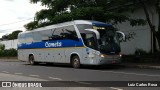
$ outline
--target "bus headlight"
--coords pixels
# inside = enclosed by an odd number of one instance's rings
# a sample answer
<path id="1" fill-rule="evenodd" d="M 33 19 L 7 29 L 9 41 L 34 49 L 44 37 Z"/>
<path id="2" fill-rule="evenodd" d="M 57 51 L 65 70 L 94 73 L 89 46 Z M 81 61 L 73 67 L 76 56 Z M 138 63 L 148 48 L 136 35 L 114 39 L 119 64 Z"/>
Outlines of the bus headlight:
<path id="1" fill-rule="evenodd" d="M 100 55 L 100 57 L 104 58 L 104 55 Z"/>
<path id="2" fill-rule="evenodd" d="M 120 57 L 123 57 L 121 56 L 123 55 L 119 54 Z"/>

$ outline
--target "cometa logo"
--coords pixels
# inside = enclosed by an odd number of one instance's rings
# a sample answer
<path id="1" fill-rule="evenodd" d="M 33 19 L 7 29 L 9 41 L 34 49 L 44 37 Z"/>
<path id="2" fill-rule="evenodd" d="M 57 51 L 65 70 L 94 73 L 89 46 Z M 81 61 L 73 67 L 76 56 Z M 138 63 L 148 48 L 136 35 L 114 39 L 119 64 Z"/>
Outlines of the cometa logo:
<path id="1" fill-rule="evenodd" d="M 45 47 L 61 47 L 62 46 L 62 42 L 58 42 L 52 43 L 46 42 L 45 45 Z"/>

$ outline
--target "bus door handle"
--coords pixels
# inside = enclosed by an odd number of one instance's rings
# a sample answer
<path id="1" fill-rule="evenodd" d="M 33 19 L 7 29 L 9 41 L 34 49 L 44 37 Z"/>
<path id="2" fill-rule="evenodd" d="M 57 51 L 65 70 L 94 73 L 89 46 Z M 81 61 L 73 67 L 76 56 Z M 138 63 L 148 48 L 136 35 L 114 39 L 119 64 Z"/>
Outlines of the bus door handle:
<path id="1" fill-rule="evenodd" d="M 60 53 L 57 54 L 60 55 Z"/>

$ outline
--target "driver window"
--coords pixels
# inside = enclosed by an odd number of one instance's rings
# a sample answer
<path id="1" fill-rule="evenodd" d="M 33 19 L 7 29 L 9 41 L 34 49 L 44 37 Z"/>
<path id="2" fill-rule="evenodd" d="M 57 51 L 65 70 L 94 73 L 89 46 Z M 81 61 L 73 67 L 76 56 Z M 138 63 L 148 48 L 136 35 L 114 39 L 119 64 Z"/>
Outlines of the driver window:
<path id="1" fill-rule="evenodd" d="M 81 33 L 81 35 L 85 45 L 88 47 L 92 48 L 93 49 L 98 49 L 96 48 L 97 46 L 96 42 L 96 38 L 95 34 L 91 33 Z"/>

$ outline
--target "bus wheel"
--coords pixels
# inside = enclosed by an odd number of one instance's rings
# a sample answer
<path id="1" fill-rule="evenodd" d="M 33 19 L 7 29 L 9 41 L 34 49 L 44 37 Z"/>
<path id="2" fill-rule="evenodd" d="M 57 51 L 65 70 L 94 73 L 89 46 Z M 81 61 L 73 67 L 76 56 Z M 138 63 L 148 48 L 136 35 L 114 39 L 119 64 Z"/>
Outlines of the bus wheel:
<path id="1" fill-rule="evenodd" d="M 35 65 L 34 57 L 35 56 L 31 55 L 29 57 L 29 64 L 31 65 Z"/>
<path id="2" fill-rule="evenodd" d="M 80 66 L 80 60 L 78 56 L 73 56 L 72 59 L 72 64 L 73 68 L 79 68 Z"/>

